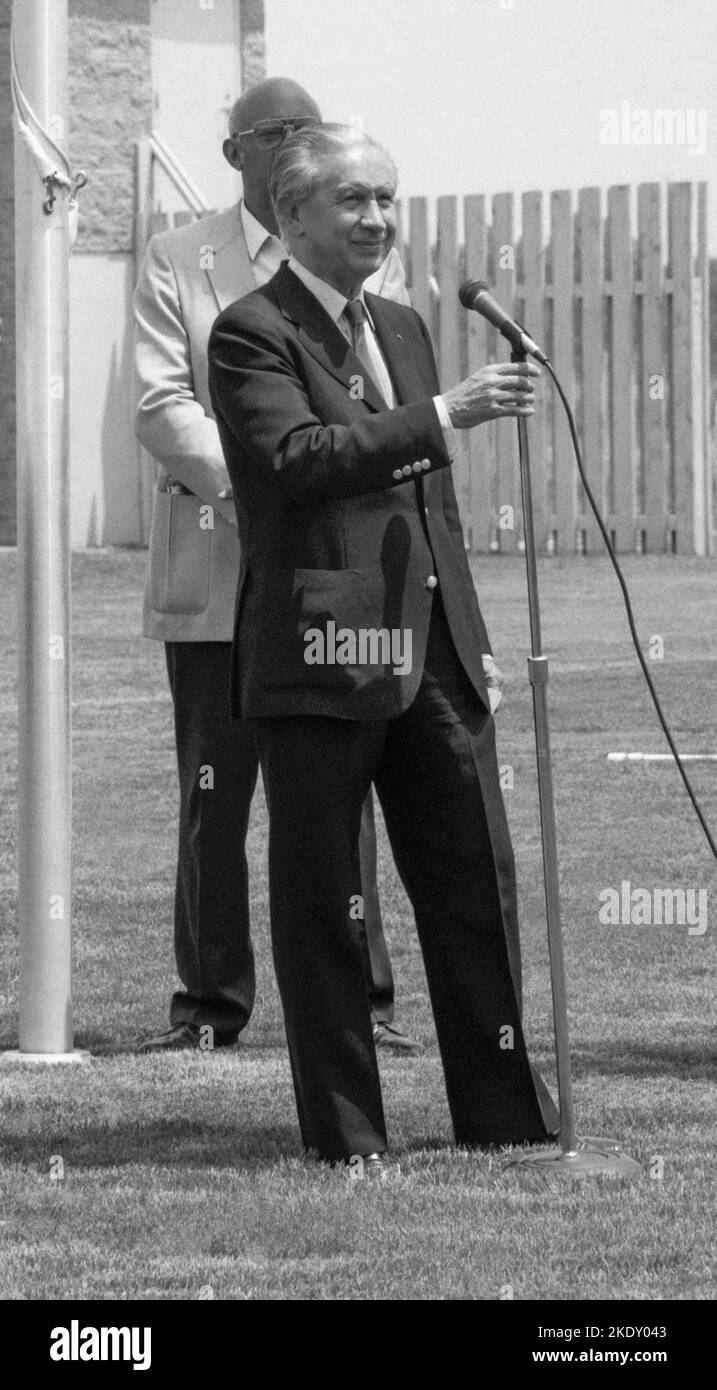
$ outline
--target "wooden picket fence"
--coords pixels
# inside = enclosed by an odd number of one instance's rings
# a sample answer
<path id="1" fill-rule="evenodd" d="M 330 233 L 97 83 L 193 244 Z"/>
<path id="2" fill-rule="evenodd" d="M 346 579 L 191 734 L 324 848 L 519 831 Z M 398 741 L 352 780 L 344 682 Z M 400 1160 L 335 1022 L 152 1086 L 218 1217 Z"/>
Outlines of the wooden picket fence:
<path id="1" fill-rule="evenodd" d="M 439 197 L 433 210 L 424 196 L 399 206 L 399 242 L 413 303 L 431 328 L 444 389 L 491 360 L 508 360 L 510 347 L 480 315 L 463 310 L 457 292 L 464 278 L 486 279 L 496 297 L 545 349 L 574 408 L 588 481 L 618 552 L 713 554 L 713 488 L 706 184 L 674 183 L 631 186 L 613 186 L 605 197 L 597 187 L 579 190 L 576 208 L 570 191 L 551 193 L 547 229 L 541 192 L 523 193 L 518 229 L 513 194 L 479 195 Z M 579 481 L 566 419 L 545 371 L 530 428 L 535 534 L 541 553 L 599 553 L 604 545 Z M 512 553 L 523 548 L 516 423 L 506 419 L 462 435 L 454 476 L 469 551 Z M 149 211 L 139 234 L 138 253 L 150 233 L 191 220 L 195 214 L 187 210 L 173 214 Z"/>
<path id="2" fill-rule="evenodd" d="M 479 314 L 466 312 L 459 304 L 458 289 L 464 278 L 486 279 L 498 301 L 522 323 L 547 353 L 575 410 L 587 476 L 616 549 L 622 552 L 712 554 L 713 494 L 710 436 L 709 283 L 707 251 L 707 184 L 674 183 L 665 187 L 651 185 L 610 187 L 604 202 L 599 188 L 580 189 L 576 208 L 570 191 L 552 192 L 546 229 L 542 193 L 523 193 L 519 229 L 512 193 L 462 199 L 462 230 L 459 235 L 459 200 L 451 196 L 437 198 L 434 239 L 428 200 L 414 197 L 401 210 L 399 242 L 414 304 L 432 329 L 444 388 L 490 360 L 509 360 L 509 346 Z M 543 553 L 591 553 L 604 547 L 578 477 L 565 415 L 544 371 L 538 409 L 529 426 L 537 541 Z M 475 552 L 513 552 L 523 547 L 515 421 L 500 421 L 463 436 L 460 458 L 453 470 L 469 548 Z"/>

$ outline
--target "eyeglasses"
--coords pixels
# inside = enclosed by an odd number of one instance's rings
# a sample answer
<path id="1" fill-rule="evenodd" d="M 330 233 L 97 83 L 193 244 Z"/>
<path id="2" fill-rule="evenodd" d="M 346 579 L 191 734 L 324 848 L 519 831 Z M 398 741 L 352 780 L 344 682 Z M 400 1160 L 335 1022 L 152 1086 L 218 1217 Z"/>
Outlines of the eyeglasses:
<path id="1" fill-rule="evenodd" d="M 245 136 L 253 136 L 259 146 L 266 149 L 271 149 L 279 146 L 288 132 L 321 124 L 319 117 L 305 116 L 290 118 L 273 118 L 260 120 L 250 129 L 232 133 L 232 140 L 238 140 Z"/>

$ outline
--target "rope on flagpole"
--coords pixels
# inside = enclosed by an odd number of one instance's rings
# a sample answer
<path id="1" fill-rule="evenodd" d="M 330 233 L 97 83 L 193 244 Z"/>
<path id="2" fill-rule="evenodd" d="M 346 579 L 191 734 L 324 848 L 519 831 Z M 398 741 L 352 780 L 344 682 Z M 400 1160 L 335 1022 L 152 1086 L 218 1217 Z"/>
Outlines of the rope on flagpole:
<path id="1" fill-rule="evenodd" d="M 11 29 L 11 92 L 17 128 L 38 170 L 40 180 L 45 186 L 46 196 L 42 204 L 44 213 L 49 216 L 53 213 L 56 200 L 56 188 L 65 188 L 69 195 L 68 201 L 70 248 L 74 245 L 77 236 L 79 207 L 76 194 L 88 182 L 86 172 L 80 169 L 73 177 L 69 157 L 44 126 L 32 108 L 22 87 L 16 60 L 14 37 Z"/>

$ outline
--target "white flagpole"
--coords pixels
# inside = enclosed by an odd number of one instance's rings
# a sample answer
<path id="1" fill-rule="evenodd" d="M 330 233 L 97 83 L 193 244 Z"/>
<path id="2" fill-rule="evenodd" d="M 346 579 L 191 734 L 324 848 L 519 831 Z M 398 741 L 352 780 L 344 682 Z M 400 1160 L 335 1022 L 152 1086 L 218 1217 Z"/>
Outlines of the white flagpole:
<path id="1" fill-rule="evenodd" d="M 13 0 L 13 88 L 16 106 L 15 169 L 17 346 L 18 666 L 19 773 L 18 858 L 20 945 L 19 1056 L 26 1060 L 69 1061 L 83 1056 L 74 1052 L 71 1004 L 71 752 L 68 386 L 69 346 L 69 182 L 61 153 L 67 139 L 67 0 Z"/>

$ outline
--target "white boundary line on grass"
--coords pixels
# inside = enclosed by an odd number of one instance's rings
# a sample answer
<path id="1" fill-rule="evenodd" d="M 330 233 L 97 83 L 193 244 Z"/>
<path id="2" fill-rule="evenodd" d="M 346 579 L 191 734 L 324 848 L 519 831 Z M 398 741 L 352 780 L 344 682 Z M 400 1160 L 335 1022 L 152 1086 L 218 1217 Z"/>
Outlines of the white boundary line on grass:
<path id="1" fill-rule="evenodd" d="M 675 762 L 674 755 L 670 753 L 645 753 L 638 751 L 634 752 L 608 752 L 607 760 L 613 762 Z M 685 753 L 680 755 L 680 761 L 717 761 L 717 753 Z"/>

